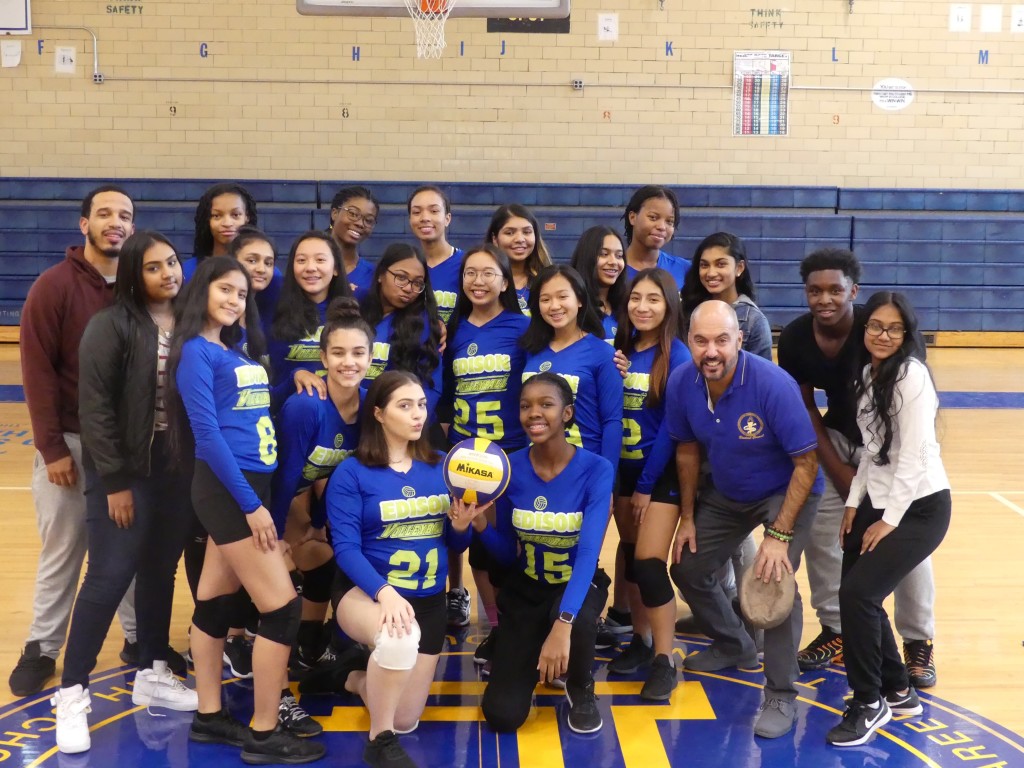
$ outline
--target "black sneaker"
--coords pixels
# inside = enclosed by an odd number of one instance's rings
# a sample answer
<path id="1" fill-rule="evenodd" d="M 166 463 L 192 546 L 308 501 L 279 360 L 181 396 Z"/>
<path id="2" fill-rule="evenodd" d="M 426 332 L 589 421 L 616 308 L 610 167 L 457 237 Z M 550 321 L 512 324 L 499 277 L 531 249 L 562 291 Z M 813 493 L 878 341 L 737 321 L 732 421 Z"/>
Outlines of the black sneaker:
<path id="1" fill-rule="evenodd" d="M 610 674 L 630 674 L 643 667 L 650 665 L 655 656 L 653 648 L 645 643 L 642 637 L 634 633 L 630 643 L 622 653 L 608 664 L 607 669 Z"/>
<path id="2" fill-rule="evenodd" d="M 678 683 L 677 672 L 668 656 L 664 654 L 658 654 L 654 659 L 647 677 L 640 694 L 641 699 L 652 701 L 665 701 L 669 700 Z"/>
<path id="3" fill-rule="evenodd" d="M 290 690 L 286 689 L 282 691 L 278 720 L 280 726 L 286 731 L 300 738 L 308 738 L 322 734 L 324 729 L 321 724 L 315 720 L 299 705 L 297 700 Z"/>
<path id="4" fill-rule="evenodd" d="M 223 654 L 223 663 L 228 666 L 232 676 L 243 679 L 248 679 L 253 677 L 252 660 L 253 644 L 244 635 L 228 636 L 225 642 Z"/>
<path id="5" fill-rule="evenodd" d="M 842 722 L 831 729 L 826 735 L 826 739 L 830 744 L 840 747 L 858 746 L 867 742 L 876 731 L 892 719 L 892 713 L 884 699 L 880 699 L 878 707 L 874 709 L 859 701 L 852 699 L 847 702 L 847 708 L 844 713 Z"/>
<path id="6" fill-rule="evenodd" d="M 841 660 L 843 649 L 843 642 L 842 635 L 834 632 L 829 628 L 822 626 L 822 631 L 804 648 L 798 652 L 797 656 L 799 667 L 802 671 L 807 671 L 820 669 L 826 666 L 831 662 Z"/>
<path id="7" fill-rule="evenodd" d="M 597 625 L 597 631 L 595 639 L 595 649 L 603 650 L 617 647 L 620 640 L 620 635 L 615 632 L 609 627 L 604 618 L 599 618 Z"/>
<path id="8" fill-rule="evenodd" d="M 354 645 L 335 657 L 333 650 L 329 648 L 317 663 L 303 678 L 299 683 L 299 690 L 303 695 L 346 694 L 345 683 L 351 671 L 367 670 L 370 653 L 369 649 L 360 645 Z"/>
<path id="9" fill-rule="evenodd" d="M 930 688 L 937 684 L 937 673 L 934 661 L 934 648 L 931 640 L 915 640 L 913 641 L 904 641 L 903 645 L 905 662 L 909 676 L 910 685 L 917 689 Z"/>
<path id="10" fill-rule="evenodd" d="M 278 727 L 269 737 L 263 740 L 256 739 L 251 730 L 247 729 L 246 737 L 242 747 L 241 758 L 243 762 L 252 765 L 287 764 L 301 764 L 317 761 L 326 754 L 325 745 L 319 742 L 302 739 Z"/>
<path id="11" fill-rule="evenodd" d="M 468 626 L 470 621 L 471 598 L 467 589 L 463 587 L 458 587 L 447 592 L 446 600 L 447 606 L 447 623 L 448 627 L 458 628 Z"/>
<path id="12" fill-rule="evenodd" d="M 201 720 L 198 711 L 194 716 L 189 732 L 189 740 L 196 742 L 222 744 L 238 747 L 242 746 L 248 732 L 248 728 L 229 714 L 227 710 L 223 709 L 215 715 L 215 719 Z"/>
<path id="13" fill-rule="evenodd" d="M 41 654 L 39 642 L 35 641 L 27 642 L 18 661 L 9 678 L 9 684 L 12 694 L 19 697 L 34 695 L 42 690 L 47 682 L 55 673 L 55 659 Z"/>
<path id="14" fill-rule="evenodd" d="M 597 698 L 594 693 L 594 683 L 592 679 L 585 687 L 580 687 L 570 684 L 566 684 L 566 696 L 570 709 L 567 720 L 569 728 L 574 732 L 580 734 L 586 734 L 593 733 L 601 729 L 603 723 L 601 715 L 597 705 Z"/>
<path id="15" fill-rule="evenodd" d="M 884 697 L 893 715 L 910 716 L 914 716 L 922 714 L 923 710 L 920 700 L 914 688 L 910 687 L 905 695 L 895 692 L 885 693 Z"/>
<path id="16" fill-rule="evenodd" d="M 363 761 L 371 768 L 419 768 L 416 764 L 400 745 L 397 735 L 392 731 L 382 731 L 373 739 L 368 741 L 363 753 Z"/>
<path id="17" fill-rule="evenodd" d="M 497 628 L 495 627 L 490 632 L 486 638 L 478 645 L 474 653 L 473 663 L 481 667 L 491 660 L 496 638 Z"/>

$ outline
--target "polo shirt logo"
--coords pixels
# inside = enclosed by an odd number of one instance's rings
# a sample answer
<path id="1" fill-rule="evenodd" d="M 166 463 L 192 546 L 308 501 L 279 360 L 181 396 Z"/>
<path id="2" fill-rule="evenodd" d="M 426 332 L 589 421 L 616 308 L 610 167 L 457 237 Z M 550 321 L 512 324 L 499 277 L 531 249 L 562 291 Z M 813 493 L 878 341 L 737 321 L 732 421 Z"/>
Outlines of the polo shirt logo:
<path id="1" fill-rule="evenodd" d="M 737 423 L 740 440 L 751 440 L 758 439 L 764 436 L 764 422 L 762 418 L 753 412 L 748 412 L 741 415 Z"/>

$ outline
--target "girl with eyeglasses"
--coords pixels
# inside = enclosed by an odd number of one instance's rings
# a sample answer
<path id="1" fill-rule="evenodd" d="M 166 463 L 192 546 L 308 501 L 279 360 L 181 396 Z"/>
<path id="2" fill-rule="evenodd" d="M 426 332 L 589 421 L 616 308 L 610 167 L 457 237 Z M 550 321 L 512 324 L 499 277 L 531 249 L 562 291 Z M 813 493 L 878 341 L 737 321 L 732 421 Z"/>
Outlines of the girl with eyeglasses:
<path id="1" fill-rule="evenodd" d="M 937 548 L 947 532 L 951 515 L 950 485 L 940 455 L 935 426 L 939 402 L 918 332 L 918 321 L 909 300 L 902 293 L 883 291 L 873 294 L 864 307 L 867 319 L 863 338 L 862 367 L 853 385 L 857 401 L 857 420 L 865 446 L 851 486 L 840 531 L 843 559 L 839 599 L 844 642 L 843 654 L 849 685 L 853 692 L 842 721 L 827 733 L 827 741 L 836 746 L 857 746 L 869 740 L 874 732 L 896 715 L 918 715 L 923 710 L 898 649 L 883 602 L 905 578 Z"/>
<path id="2" fill-rule="evenodd" d="M 323 232 L 312 230 L 299 236 L 294 242 L 290 251 L 284 281 L 268 344 L 273 381 L 271 396 L 276 410 L 292 392 L 305 390 L 309 394 L 316 392 L 323 400 L 328 395 L 320 353 L 320 339 L 328 306 L 334 299 L 351 295 L 349 284 L 344 274 L 340 250 L 334 240 Z"/>
<path id="3" fill-rule="evenodd" d="M 522 449 L 528 442 L 519 420 L 518 401 L 526 355 L 519 342 L 530 322 L 520 311 L 509 260 L 505 253 L 489 242 L 473 247 L 461 261 L 461 290 L 449 328 L 449 342 L 444 355 L 444 389 L 442 409 L 450 423 L 447 434 L 451 445 L 474 436 L 496 441 L 507 453 Z M 481 544 L 474 542 L 470 548 L 469 560 L 482 604 L 492 629 L 498 625 L 494 588 L 500 584 L 502 574 Z M 463 627 L 469 623 L 468 592 L 458 586 L 450 592 L 450 623 Z M 475 662 L 486 663 L 487 640 L 479 645 Z M 449 571 L 454 583 L 462 565 L 449 563 Z M 455 606 L 456 597 L 462 600 L 462 606 Z"/>
<path id="4" fill-rule="evenodd" d="M 354 296 L 361 302 L 370 289 L 374 268 L 372 263 L 361 257 L 358 252 L 359 246 L 372 235 L 379 213 L 379 203 L 368 188 L 361 186 L 352 186 L 341 189 L 332 199 L 330 211 L 330 224 L 328 232 L 341 251 L 344 272 Z"/>
<path id="5" fill-rule="evenodd" d="M 614 343 L 619 321 L 619 315 L 626 305 L 628 281 L 625 274 L 625 245 L 620 234 L 610 227 L 596 226 L 585 231 L 580 238 L 569 263 L 583 277 L 588 293 L 593 300 L 604 327 L 604 339 L 610 343 Z"/>
<path id="6" fill-rule="evenodd" d="M 548 250 L 540 233 L 538 221 L 529 209 L 521 205 L 513 203 L 499 207 L 493 215 L 485 238 L 507 254 L 511 264 L 515 287 L 521 311 L 528 317 L 531 311 L 529 301 L 531 284 L 536 275 L 545 267 L 552 263 Z"/>
<path id="7" fill-rule="evenodd" d="M 425 258 L 415 247 L 403 243 L 393 243 L 386 248 L 375 269 L 369 292 L 360 304 L 363 316 L 374 329 L 376 337 L 370 366 L 366 376 L 367 385 L 387 370 L 401 370 L 416 374 L 427 395 L 430 413 L 434 413 L 441 395 L 442 375 L 439 352 L 441 327 Z"/>

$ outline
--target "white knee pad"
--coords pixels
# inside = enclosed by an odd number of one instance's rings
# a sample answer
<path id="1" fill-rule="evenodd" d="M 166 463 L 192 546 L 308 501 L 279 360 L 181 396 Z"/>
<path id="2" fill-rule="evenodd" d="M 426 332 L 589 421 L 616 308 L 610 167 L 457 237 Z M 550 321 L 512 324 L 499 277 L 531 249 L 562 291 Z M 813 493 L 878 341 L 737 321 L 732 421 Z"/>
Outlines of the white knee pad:
<path id="1" fill-rule="evenodd" d="M 421 633 L 418 623 L 413 622 L 411 632 L 406 632 L 401 635 L 389 635 L 386 629 L 382 628 L 375 637 L 374 644 L 373 659 L 381 668 L 391 670 L 410 670 L 415 666 L 418 656 Z"/>

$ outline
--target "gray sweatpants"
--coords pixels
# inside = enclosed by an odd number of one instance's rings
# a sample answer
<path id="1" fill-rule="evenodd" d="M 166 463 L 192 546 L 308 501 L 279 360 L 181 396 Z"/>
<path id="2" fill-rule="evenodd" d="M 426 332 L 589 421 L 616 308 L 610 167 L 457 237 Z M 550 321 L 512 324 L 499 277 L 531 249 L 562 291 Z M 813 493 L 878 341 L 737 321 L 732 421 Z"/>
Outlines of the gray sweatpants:
<path id="1" fill-rule="evenodd" d="M 684 548 L 681 562 L 670 569 L 670 575 L 691 608 L 699 629 L 726 653 L 752 656 L 756 654 L 754 642 L 732 607 L 731 601 L 715 572 L 728 561 L 746 537 L 758 526 L 773 522 L 779 513 L 784 497 L 780 494 L 757 502 L 743 503 L 732 501 L 711 487 L 700 493 L 694 514 L 697 553 Z M 765 631 L 764 660 L 766 696 L 792 701 L 796 698 L 795 682 L 800 673 L 796 658 L 802 631 L 802 602 L 797 589 L 790 617 L 777 627 Z M 801 509 L 788 550 L 788 556 L 795 573 L 798 569 L 802 552 L 809 538 L 819 497 L 812 493 Z"/>
<path id="2" fill-rule="evenodd" d="M 839 535 L 846 499 L 840 495 L 825 472 L 825 488 L 806 549 L 807 572 L 812 604 L 821 625 L 838 633 L 842 632 L 838 597 L 843 557 L 839 542 Z M 896 630 L 904 640 L 925 640 L 934 638 L 934 606 L 935 592 L 931 560 L 929 556 L 900 583 L 894 593 Z M 852 467 L 858 466 L 862 449 L 854 445 L 839 431 L 827 429 L 832 443 L 841 458 Z"/>
<path id="3" fill-rule="evenodd" d="M 41 654 L 56 659 L 65 640 L 83 563 L 87 551 L 86 508 L 81 442 L 79 434 L 63 433 L 76 467 L 78 484 L 71 488 L 56 486 L 49 481 L 45 463 L 40 453 L 36 451 L 31 484 L 41 545 L 36 577 L 32 624 L 29 630 L 28 641 L 39 641 Z M 133 581 L 118 609 L 118 616 L 127 639 L 135 643 L 136 629 Z"/>

